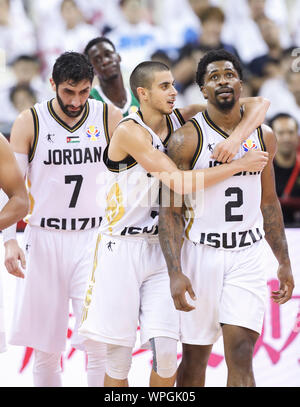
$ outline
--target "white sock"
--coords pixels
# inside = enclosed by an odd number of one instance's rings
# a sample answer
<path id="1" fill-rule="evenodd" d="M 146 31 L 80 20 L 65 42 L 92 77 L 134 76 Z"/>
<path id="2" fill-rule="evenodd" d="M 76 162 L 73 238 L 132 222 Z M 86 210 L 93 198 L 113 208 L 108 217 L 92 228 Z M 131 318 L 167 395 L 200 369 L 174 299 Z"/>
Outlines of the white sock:
<path id="1" fill-rule="evenodd" d="M 84 342 L 85 349 L 87 353 L 88 360 L 87 367 L 87 375 L 88 387 L 104 387 L 104 380 L 106 364 L 106 345 L 107 344 L 95 341 L 89 339 Z"/>
<path id="2" fill-rule="evenodd" d="M 61 376 L 61 367 L 60 363 L 61 353 L 46 353 L 38 350 L 34 350 L 33 380 L 35 387 L 62 387 Z"/>

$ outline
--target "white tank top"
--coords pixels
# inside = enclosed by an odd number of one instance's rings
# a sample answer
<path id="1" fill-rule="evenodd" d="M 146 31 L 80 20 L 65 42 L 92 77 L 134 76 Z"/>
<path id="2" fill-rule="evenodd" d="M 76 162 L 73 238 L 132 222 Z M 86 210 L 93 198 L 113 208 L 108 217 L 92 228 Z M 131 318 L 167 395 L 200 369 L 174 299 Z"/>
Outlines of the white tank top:
<path id="1" fill-rule="evenodd" d="M 24 220 L 31 225 L 49 229 L 72 230 L 82 230 L 99 227 L 103 214 L 100 210 L 96 195 L 105 193 L 97 183 L 97 177 L 103 177 L 103 172 L 108 172 L 103 162 L 103 152 L 109 141 L 107 118 L 107 105 L 99 101 L 88 99 L 82 117 L 75 126 L 71 128 L 56 115 L 52 106 L 53 100 L 35 105 L 31 110 L 34 122 L 35 133 L 33 146 L 29 156 L 29 167 L 27 175 L 27 183 L 31 205 L 29 215 Z"/>
<path id="2" fill-rule="evenodd" d="M 112 235 L 128 236 L 148 234 L 149 235 L 158 235 L 159 193 L 159 180 L 149 174 L 130 155 L 120 162 L 113 162 L 107 157 L 107 148 L 104 154 L 104 160 L 109 170 L 108 180 L 106 190 L 106 210 L 104 218 L 100 228 L 100 232 Z M 171 115 L 166 116 L 169 133 L 164 142 L 143 122 L 141 111 L 131 114 L 121 121 L 133 120 L 148 131 L 152 137 L 152 143 L 154 148 L 164 151 L 169 140 L 171 133 L 183 125 L 184 121 L 179 111 L 176 108 Z"/>
<path id="3" fill-rule="evenodd" d="M 245 172 L 237 174 L 215 185 L 205 189 L 202 195 L 202 199 L 191 201 L 190 208 L 186 211 L 185 228 L 185 237 L 196 244 L 203 244 L 222 249 L 233 250 L 239 250 L 249 246 L 262 239 L 264 235 L 263 224 L 263 219 L 260 208 L 261 198 L 261 172 Z M 220 164 L 211 158 L 212 151 L 217 144 L 229 136 L 210 119 L 207 112 L 197 114 L 191 121 L 198 132 L 198 146 L 192 162 L 192 168 L 197 169 L 213 167 Z M 234 159 L 240 158 L 250 149 L 257 149 L 266 151 L 262 135 L 262 131 L 259 126 L 241 146 L 239 151 Z"/>

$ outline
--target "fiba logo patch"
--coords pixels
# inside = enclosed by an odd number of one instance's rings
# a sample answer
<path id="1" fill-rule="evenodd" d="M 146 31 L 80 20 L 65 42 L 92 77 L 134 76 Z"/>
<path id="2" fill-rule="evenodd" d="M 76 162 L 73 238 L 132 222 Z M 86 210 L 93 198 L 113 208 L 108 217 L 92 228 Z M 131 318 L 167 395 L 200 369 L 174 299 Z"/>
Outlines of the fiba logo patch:
<path id="1" fill-rule="evenodd" d="M 98 140 L 99 136 L 100 136 L 100 132 L 96 126 L 92 125 L 90 126 L 88 126 L 86 132 L 87 137 L 91 140 L 94 141 Z"/>
<path id="2" fill-rule="evenodd" d="M 243 144 L 243 148 L 245 152 L 248 152 L 249 150 L 253 150 L 257 149 L 257 144 L 256 146 L 255 142 L 250 139 L 247 139 Z"/>

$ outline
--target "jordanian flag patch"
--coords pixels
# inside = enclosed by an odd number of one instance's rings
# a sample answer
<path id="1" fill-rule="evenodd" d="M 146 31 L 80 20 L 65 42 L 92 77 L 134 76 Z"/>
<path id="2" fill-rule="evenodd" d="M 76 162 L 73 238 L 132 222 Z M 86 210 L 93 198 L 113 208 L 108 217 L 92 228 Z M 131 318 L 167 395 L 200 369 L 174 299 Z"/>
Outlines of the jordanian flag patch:
<path id="1" fill-rule="evenodd" d="M 67 136 L 66 140 L 68 144 L 69 143 L 79 143 L 80 141 L 80 137 L 78 136 Z"/>

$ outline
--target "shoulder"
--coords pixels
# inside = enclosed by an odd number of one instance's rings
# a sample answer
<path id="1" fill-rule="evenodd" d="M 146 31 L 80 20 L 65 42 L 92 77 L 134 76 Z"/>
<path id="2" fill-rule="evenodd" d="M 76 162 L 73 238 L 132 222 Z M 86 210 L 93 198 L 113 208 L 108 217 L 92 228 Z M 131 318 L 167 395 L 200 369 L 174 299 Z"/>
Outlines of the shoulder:
<path id="1" fill-rule="evenodd" d="M 19 114 L 13 124 L 13 129 L 21 127 L 22 128 L 27 132 L 28 129 L 28 131 L 33 130 L 34 126 L 33 114 L 31 109 L 27 109 Z"/>
<path id="2" fill-rule="evenodd" d="M 107 103 L 108 115 L 110 116 L 119 117 L 120 119 L 120 121 L 123 117 L 122 113 L 120 109 L 114 105 L 110 103 L 108 105 Z"/>
<path id="3" fill-rule="evenodd" d="M 188 122 L 174 132 L 171 136 L 168 144 L 168 148 L 167 152 L 170 157 L 177 163 L 178 161 L 183 159 L 188 161 L 191 160 L 194 155 L 198 145 L 199 138 L 199 134 L 196 128 L 192 122 L 188 120 Z"/>
<path id="4" fill-rule="evenodd" d="M 13 124 L 10 137 L 10 142 L 14 147 L 18 147 L 19 143 L 31 145 L 34 138 L 35 133 L 34 120 L 33 115 L 31 109 L 27 109 L 19 114 Z"/>
<path id="5" fill-rule="evenodd" d="M 131 118 L 125 118 L 125 120 L 122 120 L 118 125 L 114 133 L 115 134 L 121 135 L 123 137 L 127 137 L 130 139 L 144 139 L 146 135 L 150 134 L 147 130 Z"/>
<path id="6" fill-rule="evenodd" d="M 112 137 L 111 142 L 114 146 L 118 145 L 120 147 L 125 151 L 129 152 L 140 150 L 142 151 L 147 144 L 152 144 L 152 138 L 149 132 L 143 127 L 131 119 L 125 119 L 125 121 L 120 122 L 117 126 L 113 133 Z"/>
<path id="7" fill-rule="evenodd" d="M 191 119 L 196 115 L 201 112 L 205 111 L 207 107 L 207 104 L 205 103 L 201 104 L 195 104 L 189 105 L 183 108 L 178 109 L 185 121 L 187 121 Z"/>
<path id="8" fill-rule="evenodd" d="M 275 155 L 277 148 L 277 142 L 276 137 L 273 131 L 270 126 L 263 124 L 261 127 L 262 130 L 263 140 L 265 144 L 267 152 L 273 157 Z"/>

